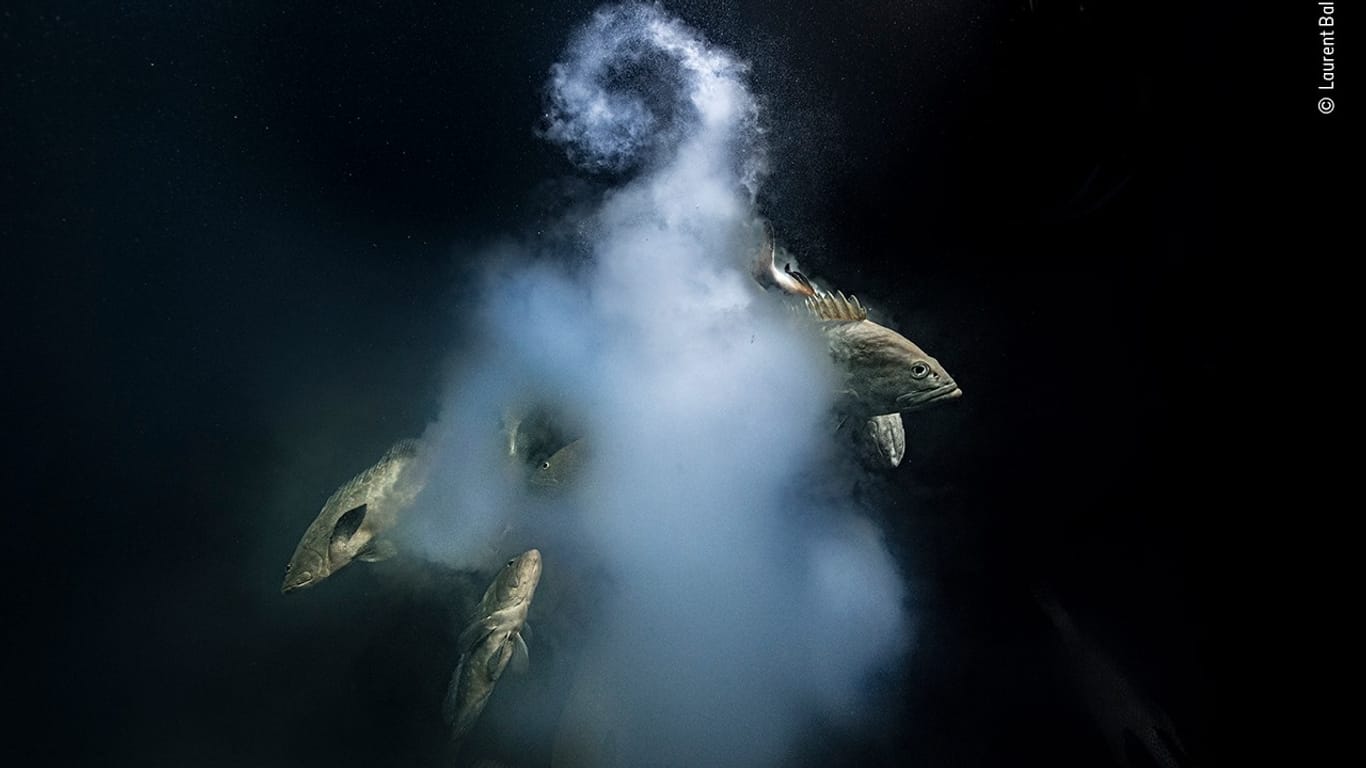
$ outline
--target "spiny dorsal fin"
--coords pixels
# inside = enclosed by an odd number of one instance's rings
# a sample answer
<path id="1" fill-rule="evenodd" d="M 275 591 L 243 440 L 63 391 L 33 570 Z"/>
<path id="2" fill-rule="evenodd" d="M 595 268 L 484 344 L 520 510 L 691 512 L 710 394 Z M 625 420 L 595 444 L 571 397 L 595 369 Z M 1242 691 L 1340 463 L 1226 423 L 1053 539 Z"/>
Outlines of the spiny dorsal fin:
<path id="1" fill-rule="evenodd" d="M 374 482 L 376 477 L 382 473 L 388 471 L 387 465 L 395 460 L 404 459 L 410 459 L 416 456 L 421 446 L 420 440 L 413 438 L 399 440 L 390 448 L 376 464 L 360 472 L 349 481 L 337 489 L 328 500 L 325 506 L 341 501 L 359 492 L 366 486 Z"/>
<path id="2" fill-rule="evenodd" d="M 420 440 L 416 438 L 407 438 L 399 441 L 392 446 L 386 453 L 383 460 L 400 457 L 411 457 L 416 456 L 420 449 L 421 445 Z"/>
<path id="3" fill-rule="evenodd" d="M 822 292 L 806 299 L 806 305 L 808 309 L 817 319 L 838 322 L 855 322 L 867 319 L 867 313 L 855 297 L 846 297 L 842 292 L 838 291 L 834 294 Z"/>
<path id="4" fill-rule="evenodd" d="M 341 486 L 333 493 L 324 506 L 329 507 L 353 500 L 359 491 L 371 481 L 373 475 L 372 468 L 359 473 L 346 483 Z"/>

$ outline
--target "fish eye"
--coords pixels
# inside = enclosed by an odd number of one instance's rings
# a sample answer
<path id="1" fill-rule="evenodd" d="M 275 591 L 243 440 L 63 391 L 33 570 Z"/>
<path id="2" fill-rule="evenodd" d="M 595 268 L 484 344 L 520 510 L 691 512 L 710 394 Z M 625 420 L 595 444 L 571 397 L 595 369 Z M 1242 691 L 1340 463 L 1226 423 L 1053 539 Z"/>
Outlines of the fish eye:
<path id="1" fill-rule="evenodd" d="M 540 469 L 545 470 L 550 469 L 550 464 L 547 459 L 547 461 L 543 461 L 540 465 Z"/>
<path id="2" fill-rule="evenodd" d="M 919 379 L 923 379 L 929 374 L 930 370 L 928 365 L 922 362 L 918 362 L 911 366 L 910 372 L 913 378 Z"/>
<path id="3" fill-rule="evenodd" d="M 506 565 L 511 566 L 515 562 L 515 558 L 509 560 Z"/>

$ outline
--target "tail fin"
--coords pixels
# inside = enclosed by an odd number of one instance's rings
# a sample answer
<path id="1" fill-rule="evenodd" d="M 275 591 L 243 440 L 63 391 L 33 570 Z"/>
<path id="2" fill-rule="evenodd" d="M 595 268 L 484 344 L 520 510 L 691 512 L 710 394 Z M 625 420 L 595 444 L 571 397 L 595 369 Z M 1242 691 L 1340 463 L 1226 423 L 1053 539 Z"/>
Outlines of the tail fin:
<path id="1" fill-rule="evenodd" d="M 760 285 L 766 288 L 772 287 L 775 268 L 775 248 L 772 227 L 769 221 L 761 218 L 760 222 L 762 231 L 759 246 L 755 253 L 754 260 L 751 266 L 751 274 Z"/>
<path id="2" fill-rule="evenodd" d="M 751 274 L 758 283 L 766 289 L 777 288 L 788 295 L 813 296 L 817 293 L 809 280 L 801 273 L 792 269 L 790 264 L 780 270 L 776 265 L 776 246 L 771 225 L 765 218 L 761 223 L 763 232 L 758 250 L 751 268 Z"/>

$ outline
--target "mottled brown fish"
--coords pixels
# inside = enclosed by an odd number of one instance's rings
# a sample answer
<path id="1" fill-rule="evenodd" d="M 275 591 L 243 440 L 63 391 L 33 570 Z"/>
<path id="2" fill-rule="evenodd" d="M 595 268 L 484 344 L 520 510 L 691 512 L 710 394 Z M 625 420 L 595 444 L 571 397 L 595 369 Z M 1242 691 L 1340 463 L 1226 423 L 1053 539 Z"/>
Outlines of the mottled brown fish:
<path id="1" fill-rule="evenodd" d="M 588 459 L 589 449 L 584 439 L 580 438 L 559 449 L 547 458 L 538 463 L 532 471 L 529 480 L 530 485 L 539 491 L 552 493 L 564 490 L 581 477 Z"/>
<path id="2" fill-rule="evenodd" d="M 402 440 L 389 449 L 380 460 L 334 492 L 302 537 L 288 565 L 282 587 L 282 594 L 315 585 L 355 560 L 374 563 L 396 555 L 396 546 L 382 535 L 397 523 L 399 512 L 408 507 L 423 487 L 425 479 L 416 465 L 420 444 L 415 440 Z"/>
<path id="3" fill-rule="evenodd" d="M 457 642 L 460 652 L 459 660 L 451 679 L 443 705 L 443 715 L 449 727 L 452 741 L 458 741 L 468 733 L 482 712 L 497 682 L 510 662 L 516 667 L 524 667 L 528 657 L 526 645 L 522 635 L 530 605 L 541 575 L 542 559 L 538 549 L 531 549 L 506 562 L 485 592 L 471 621 L 462 632 Z"/>
<path id="4" fill-rule="evenodd" d="M 961 397 L 961 389 L 940 363 L 902 335 L 868 319 L 867 313 L 856 298 L 847 298 L 841 291 L 834 294 L 820 292 L 804 300 L 808 311 L 820 323 L 831 355 L 843 372 L 841 411 L 866 418 L 891 413 L 918 410 L 936 402 Z"/>
<path id="5" fill-rule="evenodd" d="M 789 268 L 777 269 L 776 248 L 770 224 L 763 220 L 762 241 L 751 273 L 763 288 L 776 288 L 786 294 L 802 297 L 808 310 L 822 325 L 831 353 L 845 374 L 843 411 L 865 418 L 864 445 L 876 463 L 896 467 L 904 456 L 905 438 L 900 412 L 916 410 L 932 403 L 960 397 L 962 392 L 940 363 L 896 331 L 869 320 L 866 309 L 854 298 L 818 290 L 802 273 Z"/>

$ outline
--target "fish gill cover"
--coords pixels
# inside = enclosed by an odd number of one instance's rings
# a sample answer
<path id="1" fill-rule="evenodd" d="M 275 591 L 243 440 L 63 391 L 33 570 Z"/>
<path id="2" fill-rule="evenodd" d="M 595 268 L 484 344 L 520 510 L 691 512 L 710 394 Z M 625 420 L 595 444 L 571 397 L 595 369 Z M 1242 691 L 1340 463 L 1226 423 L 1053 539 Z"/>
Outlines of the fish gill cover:
<path id="1" fill-rule="evenodd" d="M 468 290 L 476 332 L 453 365 L 440 415 L 424 437 L 431 476 L 399 533 L 404 550 L 458 568 L 486 568 L 509 555 L 503 544 L 510 529 L 546 553 L 545 583 L 555 579 L 557 550 L 585 552 L 603 574 L 584 627 L 584 663 L 607 671 L 623 738 L 616 743 L 622 765 L 766 765 L 789 759 L 811 719 L 850 729 L 874 727 L 880 707 L 869 681 L 894 669 L 911 638 L 904 582 L 869 514 L 844 494 L 829 492 L 853 466 L 830 457 L 833 367 L 819 338 L 748 277 L 759 230 L 755 198 L 768 167 L 759 106 L 746 84 L 747 66 L 653 4 L 602 7 L 574 36 L 550 73 L 542 133 L 584 171 L 606 172 L 615 185 L 591 206 L 563 222 L 577 244 L 538 241 L 489 249 L 484 277 Z M 506 447 L 496 439 L 501 409 L 517 399 L 553 402 L 575 417 L 592 452 L 588 473 L 568 497 L 533 499 L 506 469 Z"/>

